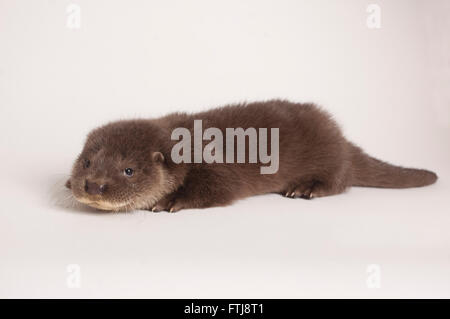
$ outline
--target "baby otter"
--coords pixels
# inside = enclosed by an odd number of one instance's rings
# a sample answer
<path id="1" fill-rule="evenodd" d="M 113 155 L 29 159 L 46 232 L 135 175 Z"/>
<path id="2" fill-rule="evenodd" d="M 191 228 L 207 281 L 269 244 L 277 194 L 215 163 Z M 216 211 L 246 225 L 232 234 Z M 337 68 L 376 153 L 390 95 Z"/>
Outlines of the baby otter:
<path id="1" fill-rule="evenodd" d="M 431 171 L 395 166 L 368 156 L 361 149 L 345 139 L 335 121 L 325 112 L 313 104 L 302 104 L 279 100 L 264 102 L 246 103 L 226 106 L 195 114 L 175 113 L 156 119 L 125 120 L 111 123 L 93 130 L 88 136 L 83 149 L 74 164 L 71 177 L 66 184 L 78 201 L 102 210 L 115 211 L 138 209 L 175 212 L 183 209 L 225 206 L 236 200 L 259 194 L 278 193 L 290 198 L 301 198 L 308 199 L 342 193 L 350 186 L 359 186 L 397 188 L 419 187 L 435 183 L 437 175 Z M 268 153 L 278 151 L 279 160 L 275 172 L 262 175 L 260 167 L 268 164 L 261 159 L 232 162 L 218 160 L 208 164 L 204 161 L 180 162 L 173 158 L 173 148 L 179 141 L 173 138 L 173 131 L 177 128 L 183 128 L 194 135 L 194 123 L 197 119 L 202 121 L 203 129 L 216 128 L 223 132 L 228 128 L 243 128 L 247 133 L 249 128 L 268 128 Z M 221 154 L 224 159 L 231 151 L 233 159 L 239 150 L 237 143 L 230 149 L 219 143 L 211 153 L 214 157 Z M 200 145 L 194 141 L 184 156 L 191 157 L 199 146 L 203 148 L 208 142 L 203 138 Z M 277 150 L 270 142 L 273 135 L 271 128 L 278 128 Z M 248 142 L 245 151 L 245 159 L 250 159 L 252 152 Z M 249 134 L 245 136 L 247 143 L 250 138 Z"/>

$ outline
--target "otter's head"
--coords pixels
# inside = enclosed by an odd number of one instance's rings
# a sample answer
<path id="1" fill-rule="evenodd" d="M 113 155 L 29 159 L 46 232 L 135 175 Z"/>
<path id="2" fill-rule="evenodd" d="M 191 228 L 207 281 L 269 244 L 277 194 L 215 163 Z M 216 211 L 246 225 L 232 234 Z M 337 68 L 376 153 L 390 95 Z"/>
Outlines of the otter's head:
<path id="1" fill-rule="evenodd" d="M 129 210 L 149 207 L 169 192 L 170 184 L 166 163 L 162 148 L 161 132 L 148 121 L 142 120 L 131 120 L 112 123 L 96 129 L 89 134 L 82 151 L 75 162 L 72 170 L 71 177 L 65 185 L 70 188 L 76 200 L 98 209 L 112 211 Z"/>

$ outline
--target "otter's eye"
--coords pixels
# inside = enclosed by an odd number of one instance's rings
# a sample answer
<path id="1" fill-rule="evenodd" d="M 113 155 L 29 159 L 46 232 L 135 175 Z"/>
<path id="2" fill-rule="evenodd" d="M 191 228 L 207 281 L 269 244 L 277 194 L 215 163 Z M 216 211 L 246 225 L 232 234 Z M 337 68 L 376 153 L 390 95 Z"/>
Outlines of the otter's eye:
<path id="1" fill-rule="evenodd" d="M 83 163 L 83 167 L 86 168 L 88 168 L 90 165 L 90 160 L 88 159 L 84 159 Z"/>
<path id="2" fill-rule="evenodd" d="M 127 168 L 124 170 L 124 174 L 127 176 L 132 176 L 133 174 L 133 169 L 129 168 Z"/>

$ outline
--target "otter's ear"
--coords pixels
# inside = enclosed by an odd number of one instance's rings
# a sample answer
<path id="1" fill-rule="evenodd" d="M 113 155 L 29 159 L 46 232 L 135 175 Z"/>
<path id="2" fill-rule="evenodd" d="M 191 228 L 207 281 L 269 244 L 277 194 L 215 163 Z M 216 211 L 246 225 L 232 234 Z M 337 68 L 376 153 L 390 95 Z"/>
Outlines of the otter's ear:
<path id="1" fill-rule="evenodd" d="M 164 163 L 165 159 L 163 154 L 160 152 L 155 152 L 152 154 L 152 158 L 154 162 Z"/>
<path id="2" fill-rule="evenodd" d="M 71 189 L 71 183 L 70 179 L 66 181 L 65 186 L 66 188 Z"/>

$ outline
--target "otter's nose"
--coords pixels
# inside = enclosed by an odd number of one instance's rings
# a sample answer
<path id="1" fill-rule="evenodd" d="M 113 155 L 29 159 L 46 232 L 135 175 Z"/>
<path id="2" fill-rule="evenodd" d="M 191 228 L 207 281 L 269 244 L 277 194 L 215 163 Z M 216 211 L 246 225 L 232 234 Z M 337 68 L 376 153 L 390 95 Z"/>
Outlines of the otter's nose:
<path id="1" fill-rule="evenodd" d="M 106 190 L 106 186 L 107 185 L 103 184 L 100 185 L 94 182 L 92 182 L 88 180 L 85 181 L 85 186 L 84 188 L 87 193 L 91 195 L 96 195 L 103 194 Z"/>

